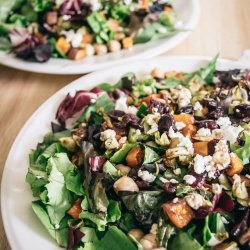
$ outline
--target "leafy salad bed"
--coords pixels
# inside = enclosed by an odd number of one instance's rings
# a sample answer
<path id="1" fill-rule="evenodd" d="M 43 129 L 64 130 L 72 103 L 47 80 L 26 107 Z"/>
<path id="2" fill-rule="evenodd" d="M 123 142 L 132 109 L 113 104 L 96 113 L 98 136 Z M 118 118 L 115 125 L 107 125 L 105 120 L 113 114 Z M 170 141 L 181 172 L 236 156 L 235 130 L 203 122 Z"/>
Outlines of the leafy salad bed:
<path id="1" fill-rule="evenodd" d="M 129 49 L 135 44 L 144 43 L 173 35 L 178 31 L 174 26 L 176 15 L 170 1 L 141 0 L 140 1 L 126 0 L 110 1 L 88 0 L 1 0 L 0 5 L 0 49 L 12 52 L 18 57 L 29 60 L 44 62 L 51 58 L 66 58 L 74 60 L 78 60 L 95 54 L 100 55 L 125 49 Z"/>
<path id="2" fill-rule="evenodd" d="M 29 158 L 30 164 L 26 178 L 36 199 L 32 204 L 33 210 L 50 234 L 60 246 L 70 249 L 112 249 L 119 250 L 148 249 L 191 250 L 214 249 L 249 249 L 250 233 L 249 223 L 250 187 L 250 75 L 248 70 L 216 71 L 216 58 L 205 67 L 191 73 L 175 72 L 164 72 L 156 68 L 149 75 L 139 78 L 133 73 L 126 74 L 114 85 L 104 83 L 89 91 L 79 89 L 74 96 L 67 95 L 60 105 L 56 115 L 58 123 L 52 123 L 52 131 L 45 135 L 43 142 L 38 144 L 36 149 L 31 151 Z"/>

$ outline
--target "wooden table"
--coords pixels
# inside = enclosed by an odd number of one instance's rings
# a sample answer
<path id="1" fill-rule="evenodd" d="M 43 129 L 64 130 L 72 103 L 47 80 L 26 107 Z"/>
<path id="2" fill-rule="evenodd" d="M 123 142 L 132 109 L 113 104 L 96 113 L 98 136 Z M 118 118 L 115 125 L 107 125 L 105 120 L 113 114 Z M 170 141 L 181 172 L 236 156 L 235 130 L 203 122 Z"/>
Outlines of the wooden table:
<path id="1" fill-rule="evenodd" d="M 250 0 L 200 0 L 201 4 L 201 15 L 199 25 L 189 37 L 181 44 L 167 53 L 165 55 L 198 55 L 213 56 L 220 52 L 220 56 L 229 59 L 238 59 L 241 55 L 243 50 L 250 48 L 250 17 L 249 13 L 250 7 Z M 9 150 L 17 134 L 25 122 L 34 111 L 50 96 L 66 84 L 79 77 L 79 75 L 71 76 L 66 76 L 46 75 L 24 72 L 18 70 L 0 66 L 0 143 L 1 147 L 0 154 L 0 175 L 2 176 L 5 161 Z M 0 222 L 0 249 L 10 249 L 3 229 L 2 222 Z"/>

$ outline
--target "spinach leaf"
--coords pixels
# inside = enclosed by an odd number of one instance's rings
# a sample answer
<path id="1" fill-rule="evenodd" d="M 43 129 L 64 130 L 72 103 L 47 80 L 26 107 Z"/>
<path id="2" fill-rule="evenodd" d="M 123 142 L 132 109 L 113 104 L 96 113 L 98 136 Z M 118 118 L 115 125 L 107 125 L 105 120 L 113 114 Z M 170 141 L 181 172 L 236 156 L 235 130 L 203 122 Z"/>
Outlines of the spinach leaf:
<path id="1" fill-rule="evenodd" d="M 159 158 L 160 160 L 160 156 L 153 150 L 149 147 L 147 146 L 145 146 L 145 152 L 143 164 L 150 163 L 157 161 Z"/>
<path id="2" fill-rule="evenodd" d="M 79 196 L 84 195 L 83 184 L 83 182 L 81 174 L 79 170 L 71 170 L 73 171 L 68 171 L 65 176 L 65 180 L 66 186 L 67 189 L 72 192 Z"/>
<path id="3" fill-rule="evenodd" d="M 132 214 L 128 212 L 124 212 L 119 222 L 119 229 L 120 227 L 123 231 L 128 232 L 132 229 L 137 227 L 135 218 L 134 218 L 133 214 Z"/>
<path id="4" fill-rule="evenodd" d="M 217 61 L 219 55 L 216 55 L 212 60 L 206 67 L 200 69 L 195 73 L 198 75 L 205 81 L 208 83 L 212 83 L 213 81 L 213 75 L 216 69 L 216 65 Z"/>
<path id="5" fill-rule="evenodd" d="M 121 198 L 125 206 L 129 211 L 133 213 L 135 217 L 139 224 L 146 228 L 149 228 L 153 222 L 154 222 L 157 217 L 160 210 L 161 203 L 162 204 L 165 200 L 165 196 L 164 192 L 160 191 L 142 191 L 138 193 L 124 194 Z"/>
<path id="6" fill-rule="evenodd" d="M 244 165 L 249 163 L 250 161 L 250 133 L 249 131 L 245 131 L 243 132 L 244 134 L 244 138 L 245 142 L 243 146 L 239 147 L 233 151 L 235 152 L 242 161 Z"/>
<path id="7" fill-rule="evenodd" d="M 196 239 L 191 237 L 187 232 L 183 231 L 179 231 L 174 237 L 169 240 L 168 249 L 171 250 L 177 250 L 175 249 L 182 250 L 202 250 L 204 249 Z"/>
<path id="8" fill-rule="evenodd" d="M 109 203 L 107 217 L 107 221 L 110 222 L 114 222 L 118 221 L 121 217 L 122 214 L 121 213 L 120 203 L 119 202 L 114 200 L 110 200 Z"/>

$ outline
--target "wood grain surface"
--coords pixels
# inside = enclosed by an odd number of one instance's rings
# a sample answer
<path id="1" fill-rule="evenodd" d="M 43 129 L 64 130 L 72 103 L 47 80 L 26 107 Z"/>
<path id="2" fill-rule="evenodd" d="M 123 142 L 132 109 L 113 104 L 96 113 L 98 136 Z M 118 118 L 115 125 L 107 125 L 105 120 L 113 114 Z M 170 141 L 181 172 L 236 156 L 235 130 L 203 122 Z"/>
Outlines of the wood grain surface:
<path id="1" fill-rule="evenodd" d="M 200 0 L 201 4 L 201 14 L 199 23 L 197 27 L 189 37 L 180 45 L 165 54 L 168 55 L 196 55 L 213 56 L 220 52 L 220 56 L 225 58 L 238 60 L 244 50 L 250 48 L 250 17 L 249 13 L 250 7 L 250 0 Z M 11 146 L 20 129 L 33 112 L 49 97 L 66 84 L 79 77 L 79 75 L 69 76 L 44 75 L 20 71 L 2 66 L 0 66 L 0 154 L 0 177 L 2 177 L 2 173 L 7 156 Z M 4 232 L 1 217 L 0 219 L 0 249 L 5 250 L 10 248 Z"/>

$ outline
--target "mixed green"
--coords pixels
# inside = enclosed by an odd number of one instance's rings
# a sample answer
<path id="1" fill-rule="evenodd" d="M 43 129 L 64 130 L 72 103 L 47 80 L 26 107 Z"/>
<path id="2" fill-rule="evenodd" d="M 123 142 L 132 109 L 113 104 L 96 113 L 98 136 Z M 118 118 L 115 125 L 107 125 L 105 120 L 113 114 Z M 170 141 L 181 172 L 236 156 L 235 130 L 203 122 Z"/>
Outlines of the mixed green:
<path id="1" fill-rule="evenodd" d="M 4 50 L 12 52 L 18 57 L 23 59 L 44 62 L 51 58 L 65 58 L 76 60 L 95 55 L 102 55 L 108 53 L 131 48 L 135 44 L 144 43 L 173 35 L 178 31 L 175 27 L 176 14 L 170 2 L 171 1 L 141 0 L 114 0 L 110 1 L 90 0 L 0 0 L 0 50 Z"/>
<path id="2" fill-rule="evenodd" d="M 91 250 L 113 249 L 118 250 L 149 249 L 190 250 L 213 249 L 217 250 L 242 249 L 249 249 L 250 235 L 249 219 L 250 191 L 250 73 L 246 70 L 217 71 L 215 58 L 205 67 L 191 73 L 175 72 L 164 72 L 156 68 L 150 74 L 139 78 L 133 73 L 126 74 L 114 85 L 104 83 L 89 91 L 80 90 L 73 96 L 68 94 L 59 106 L 56 116 L 58 123 L 52 122 L 52 129 L 29 155 L 30 164 L 26 179 L 30 186 L 37 200 L 32 203 L 33 210 L 47 230 L 59 245 L 68 249 Z"/>

